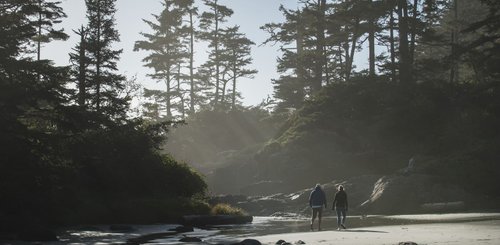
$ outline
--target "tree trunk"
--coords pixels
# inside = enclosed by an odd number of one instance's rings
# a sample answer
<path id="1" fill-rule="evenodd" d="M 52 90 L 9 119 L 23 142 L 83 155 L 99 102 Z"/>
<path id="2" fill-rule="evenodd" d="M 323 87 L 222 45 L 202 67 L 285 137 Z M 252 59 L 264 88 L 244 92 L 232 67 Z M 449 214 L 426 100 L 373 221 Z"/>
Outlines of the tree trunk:
<path id="1" fill-rule="evenodd" d="M 195 103 L 194 82 L 194 65 L 193 67 L 194 59 L 194 37 L 193 16 L 193 11 L 191 8 L 189 12 L 190 24 L 190 28 L 191 26 L 190 33 L 190 49 L 189 60 L 190 80 L 190 114 L 193 114 L 195 110 Z"/>
<path id="2" fill-rule="evenodd" d="M 342 57 L 342 47 L 340 44 L 338 47 L 339 64 L 342 70 L 345 67 L 343 58 Z"/>
<path id="3" fill-rule="evenodd" d="M 177 68 L 177 91 L 180 101 L 180 109 L 179 107 L 183 120 L 185 117 L 185 103 L 183 94 L 181 90 L 181 63 L 178 63 Z"/>
<path id="4" fill-rule="evenodd" d="M 234 110 L 235 110 L 236 94 L 236 85 L 237 75 L 236 77 L 237 71 L 236 63 L 237 62 L 233 63 L 233 80 L 232 94 L 231 109 Z M 237 57 L 236 56 L 235 51 L 233 49 L 233 56 Z"/>
<path id="5" fill-rule="evenodd" d="M 101 50 L 102 46 L 100 42 L 101 32 L 101 25 L 102 27 L 101 18 L 101 12 L 100 1 L 98 0 L 98 4 L 97 13 L 98 17 L 97 30 L 97 44 L 99 47 L 97 51 L 96 58 L 96 75 L 95 79 L 96 87 L 96 102 L 95 100 L 96 108 L 97 112 L 100 112 L 101 97 L 100 93 L 101 87 L 101 70 L 100 72 L 101 64 Z"/>
<path id="6" fill-rule="evenodd" d="M 316 49 L 316 54 L 317 56 L 315 66 L 315 75 L 312 86 L 313 90 L 313 93 L 317 93 L 321 90 L 323 77 L 323 72 L 325 57 L 324 59 L 325 28 L 325 18 L 326 4 L 326 0 L 318 0 L 318 4 L 317 25 L 316 40 L 317 38 Z"/>
<path id="7" fill-rule="evenodd" d="M 297 56 L 296 69 L 297 77 L 299 81 L 299 84 L 304 84 L 306 80 L 306 72 L 304 68 L 301 63 L 302 63 L 301 60 L 303 56 L 304 46 L 304 28 L 301 17 L 302 12 L 298 11 L 297 34 L 296 42 Z M 301 98 L 304 98 L 304 94 L 303 87 L 299 87 L 297 91 L 297 96 Z"/>
<path id="8" fill-rule="evenodd" d="M 399 62 L 400 72 L 400 82 L 411 83 L 412 81 L 411 66 L 409 49 L 408 32 L 408 19 L 407 4 L 406 0 L 398 0 L 398 10 L 399 32 L 399 48 L 400 58 Z"/>
<path id="9" fill-rule="evenodd" d="M 166 73 L 166 105 L 167 115 L 167 119 L 171 119 L 172 118 L 171 101 L 171 73 L 169 68 L 167 68 Z M 166 66 L 169 67 L 171 66 Z"/>
<path id="10" fill-rule="evenodd" d="M 414 61 L 416 42 L 416 35 L 417 29 L 416 31 L 417 25 L 416 27 L 418 15 L 418 8 L 419 0 L 414 0 L 413 5 L 411 23 L 411 31 L 410 38 L 411 36 L 410 43 L 410 62 L 413 66 L 414 62 Z"/>
<path id="11" fill-rule="evenodd" d="M 372 0 L 369 1 L 370 5 L 370 11 L 369 15 L 370 15 L 368 23 L 369 25 L 369 34 L 368 38 L 369 44 L 369 75 L 372 77 L 376 76 L 375 65 L 375 21 L 372 13 L 370 13 L 373 12 L 373 4 Z"/>
<path id="12" fill-rule="evenodd" d="M 356 45 L 358 38 L 358 31 L 360 20 L 357 16 L 352 33 L 352 37 L 349 56 L 347 57 L 346 58 L 346 63 L 347 67 L 346 72 L 346 80 L 349 80 L 350 77 L 352 72 L 353 67 L 353 63 L 356 46 Z M 349 49 L 348 44 L 347 45 L 347 49 Z"/>
<path id="13" fill-rule="evenodd" d="M 390 46 L 391 70 L 391 79 L 394 83 L 397 79 L 396 75 L 396 60 L 395 41 L 394 33 L 395 25 L 394 14 L 394 10 L 391 10 L 390 17 Z"/>
<path id="14" fill-rule="evenodd" d="M 41 10 L 42 6 L 42 2 L 43 1 L 39 0 L 38 3 L 39 10 L 38 29 L 37 49 L 37 61 L 40 61 L 41 57 L 41 44 L 42 26 L 42 15 Z M 41 79 L 39 74 L 39 80 Z"/>
<path id="15" fill-rule="evenodd" d="M 215 16 L 215 30 L 214 45 L 215 53 L 216 83 L 215 99 L 214 106 L 216 108 L 218 107 L 219 97 L 219 93 L 220 93 L 219 89 L 220 83 L 220 77 L 219 79 L 220 74 L 220 70 L 219 49 L 219 39 L 218 41 L 219 35 L 219 26 L 218 15 L 217 0 L 215 0 L 214 14 Z"/>
<path id="16" fill-rule="evenodd" d="M 78 91 L 79 89 L 78 98 L 78 102 L 79 106 L 83 108 L 85 107 L 86 93 L 86 51 L 85 53 L 86 47 L 85 30 L 84 26 L 82 26 L 78 34 L 80 35 L 81 41 L 80 39 L 79 58 L 79 64 L 78 85 Z"/>
<path id="17" fill-rule="evenodd" d="M 226 87 L 228 82 L 225 77 L 225 74 L 223 74 L 222 78 L 222 82 L 223 86 L 222 84 L 221 94 L 222 92 L 220 102 L 223 106 L 225 110 L 226 108 L 225 102 L 226 100 Z"/>
<path id="18" fill-rule="evenodd" d="M 454 82 L 458 81 L 458 57 L 456 56 L 458 35 L 457 25 L 458 17 L 458 0 L 454 0 L 453 4 L 454 4 L 453 8 L 454 20 L 454 25 L 452 29 L 451 36 L 451 60 L 450 79 L 450 83 L 454 83 Z"/>

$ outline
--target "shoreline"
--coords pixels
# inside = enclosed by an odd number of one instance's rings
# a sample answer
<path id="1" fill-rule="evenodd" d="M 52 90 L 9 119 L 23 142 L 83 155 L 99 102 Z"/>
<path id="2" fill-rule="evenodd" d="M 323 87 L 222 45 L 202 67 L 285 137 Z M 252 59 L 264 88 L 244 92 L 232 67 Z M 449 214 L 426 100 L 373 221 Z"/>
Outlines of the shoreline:
<path id="1" fill-rule="evenodd" d="M 338 231 L 330 227 L 321 231 L 316 231 L 276 234 L 260 236 L 253 236 L 248 238 L 257 240 L 266 245 L 275 244 L 278 240 L 283 240 L 292 244 L 302 241 L 306 244 L 365 245 L 399 244 L 401 242 L 413 242 L 417 244 L 445 244 L 449 245 L 470 244 L 474 244 L 495 245 L 500 244 L 500 219 L 492 220 L 470 221 L 457 222 L 451 220 L 450 223 L 442 222 L 419 224 L 376 226 L 361 227 Z"/>

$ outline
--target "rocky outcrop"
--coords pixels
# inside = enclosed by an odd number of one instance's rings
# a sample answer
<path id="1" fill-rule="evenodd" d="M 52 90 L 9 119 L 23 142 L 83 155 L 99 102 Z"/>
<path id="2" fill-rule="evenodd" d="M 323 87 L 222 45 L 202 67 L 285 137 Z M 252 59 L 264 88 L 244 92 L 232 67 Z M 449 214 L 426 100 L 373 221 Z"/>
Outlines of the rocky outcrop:
<path id="1" fill-rule="evenodd" d="M 322 185 L 327 197 L 328 208 L 330 208 L 338 185 L 342 184 L 347 192 L 349 201 L 349 211 L 350 215 L 361 214 L 378 214 L 431 212 L 462 211 L 467 208 L 466 201 L 468 196 L 467 192 L 457 186 L 447 184 L 435 176 L 412 173 L 398 174 L 385 176 L 377 175 L 365 175 L 342 180 L 333 181 Z M 227 203 L 243 209 L 253 215 L 261 216 L 298 214 L 309 215 L 308 199 L 312 189 L 304 189 L 290 193 L 280 193 L 267 196 L 217 196 L 217 202 Z"/>
<path id="2" fill-rule="evenodd" d="M 243 209 L 252 215 L 267 216 L 289 216 L 292 214 L 299 215 L 304 214 L 308 215 L 310 211 L 308 201 L 311 189 L 305 189 L 290 193 L 280 193 L 267 196 L 250 196 L 246 197 L 241 195 L 235 196 L 232 195 L 215 197 L 216 202 L 223 203 L 228 203 L 232 205 Z M 351 213 L 356 212 L 356 208 L 369 198 L 374 184 L 381 176 L 379 175 L 365 175 L 343 180 L 333 181 L 322 185 L 327 197 L 328 208 L 331 208 L 331 204 L 338 185 L 342 183 L 348 192 L 351 209 Z"/>
<path id="3" fill-rule="evenodd" d="M 456 186 L 449 185 L 442 183 L 434 176 L 418 174 L 412 174 L 410 175 L 394 175 L 381 177 L 374 185 L 371 195 L 366 201 L 361 204 L 361 209 L 367 213 L 410 213 L 431 211 L 428 206 L 432 207 L 431 203 L 462 203 L 467 197 L 467 193 L 462 189 Z M 455 209 L 461 205 L 449 205 Z M 465 208 L 465 204 L 460 207 Z M 441 209 L 438 211 L 447 211 Z M 455 211 L 463 211 L 461 210 L 452 210 Z"/>

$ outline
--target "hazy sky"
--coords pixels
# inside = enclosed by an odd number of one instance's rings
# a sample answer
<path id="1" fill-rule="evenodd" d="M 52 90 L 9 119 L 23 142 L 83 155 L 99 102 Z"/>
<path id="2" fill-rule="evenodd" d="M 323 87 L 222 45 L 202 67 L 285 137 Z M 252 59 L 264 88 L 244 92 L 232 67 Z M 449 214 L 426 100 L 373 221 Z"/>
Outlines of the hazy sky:
<path id="1" fill-rule="evenodd" d="M 242 92 L 244 105 L 254 105 L 259 103 L 269 95 L 272 95 L 272 88 L 271 79 L 278 77 L 276 70 L 276 58 L 279 54 L 277 46 L 259 46 L 269 35 L 258 28 L 266 23 L 283 21 L 283 17 L 278 9 L 281 4 L 289 8 L 297 9 L 297 0 L 219 0 L 220 4 L 225 5 L 234 10 L 234 15 L 228 20 L 227 25 L 240 25 L 240 31 L 246 33 L 247 37 L 256 43 L 252 51 L 254 62 L 252 67 L 260 72 L 252 79 L 241 79 L 237 88 Z M 119 64 L 119 70 L 129 77 L 137 75 L 139 81 L 147 88 L 163 89 L 165 85 L 152 80 L 145 75 L 153 71 L 143 67 L 142 59 L 146 56 L 147 52 L 134 52 L 133 48 L 135 41 L 143 39 L 139 32 L 151 32 L 149 28 L 141 19 L 153 20 L 151 14 L 159 14 L 162 9 L 161 0 L 118 0 L 116 18 L 118 30 L 121 36 L 121 42 L 116 44 L 115 47 L 124 49 Z M 86 24 L 85 14 L 86 10 L 84 0 L 62 0 L 62 6 L 69 17 L 63 20 L 62 26 L 70 36 L 69 40 L 65 42 L 58 41 L 46 45 L 42 51 L 42 58 L 53 59 L 58 65 L 67 65 L 69 58 L 68 54 L 78 41 L 77 36 L 71 31 L 78 29 L 82 24 Z M 198 56 L 206 58 L 206 50 L 200 44 L 196 51 Z M 197 4 L 201 4 L 201 0 L 196 0 Z"/>

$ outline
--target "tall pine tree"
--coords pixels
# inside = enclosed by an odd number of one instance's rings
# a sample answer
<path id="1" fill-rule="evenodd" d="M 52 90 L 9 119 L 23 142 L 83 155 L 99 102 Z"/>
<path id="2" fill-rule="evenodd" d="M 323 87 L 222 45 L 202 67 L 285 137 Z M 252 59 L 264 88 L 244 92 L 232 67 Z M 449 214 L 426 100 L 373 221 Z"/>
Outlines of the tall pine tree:
<path id="1" fill-rule="evenodd" d="M 89 81 L 87 94 L 91 102 L 89 108 L 108 119 L 124 119 L 128 103 L 128 98 L 120 97 L 119 94 L 124 88 L 125 77 L 118 73 L 117 62 L 122 51 L 113 49 L 112 45 L 116 42 L 120 41 L 119 34 L 115 27 L 115 20 L 114 15 L 116 11 L 115 4 L 116 0 L 86 0 L 88 24 L 87 29 L 86 54 L 89 59 L 88 70 Z"/>
<path id="2" fill-rule="evenodd" d="M 199 35 L 202 39 L 208 41 L 211 49 L 209 56 L 209 60 L 204 66 L 213 66 L 214 72 L 212 78 L 214 82 L 215 89 L 213 101 L 213 105 L 216 109 L 221 99 L 221 79 L 222 75 L 221 70 L 222 63 L 221 56 L 221 26 L 233 13 L 234 11 L 223 5 L 218 4 L 218 0 L 203 0 L 204 4 L 210 9 L 202 13 L 200 17 L 200 27 L 202 30 Z"/>

